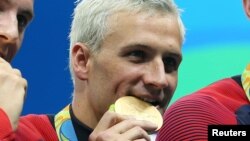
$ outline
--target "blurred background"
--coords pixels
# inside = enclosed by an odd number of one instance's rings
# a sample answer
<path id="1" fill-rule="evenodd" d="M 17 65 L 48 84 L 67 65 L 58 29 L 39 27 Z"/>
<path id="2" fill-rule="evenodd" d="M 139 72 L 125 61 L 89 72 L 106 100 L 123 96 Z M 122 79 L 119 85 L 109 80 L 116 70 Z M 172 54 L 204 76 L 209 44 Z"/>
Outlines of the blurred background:
<path id="1" fill-rule="evenodd" d="M 207 1 L 187 0 L 175 0 L 178 6 L 183 10 L 182 14 L 182 18 L 187 29 L 186 38 L 183 48 L 183 61 L 180 67 L 179 74 L 179 81 L 177 89 L 170 104 L 181 97 L 201 88 L 217 80 L 234 75 L 240 74 L 243 70 L 247 63 L 250 63 L 250 20 L 248 20 L 244 13 L 241 0 L 235 0 L 231 1 L 223 0 L 211 0 Z M 69 73 L 68 64 L 68 52 L 69 42 L 68 35 L 72 18 L 72 14 L 74 6 L 74 1 L 68 0 L 63 1 L 61 0 L 35 0 L 35 17 L 26 32 L 25 38 L 22 49 L 13 61 L 13 66 L 20 69 L 23 75 L 28 81 L 28 91 L 24 109 L 22 114 L 35 113 L 39 114 L 44 113 L 52 114 L 63 108 L 66 104 L 70 103 L 73 88 Z"/>

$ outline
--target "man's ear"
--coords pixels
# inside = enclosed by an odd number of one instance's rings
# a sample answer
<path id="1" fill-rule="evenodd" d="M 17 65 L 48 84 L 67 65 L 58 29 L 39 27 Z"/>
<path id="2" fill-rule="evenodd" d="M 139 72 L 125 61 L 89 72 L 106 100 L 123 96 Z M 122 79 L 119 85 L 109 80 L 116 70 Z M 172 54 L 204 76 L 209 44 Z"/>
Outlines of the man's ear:
<path id="1" fill-rule="evenodd" d="M 246 15 L 250 18 L 250 0 L 243 0 L 243 4 Z"/>
<path id="2" fill-rule="evenodd" d="M 75 76 L 81 80 L 85 80 L 88 78 L 89 64 L 88 66 L 90 59 L 89 61 L 90 53 L 90 52 L 86 45 L 85 45 L 82 43 L 76 43 L 72 49 L 71 56 L 72 54 L 71 58 L 73 70 L 75 74 Z"/>

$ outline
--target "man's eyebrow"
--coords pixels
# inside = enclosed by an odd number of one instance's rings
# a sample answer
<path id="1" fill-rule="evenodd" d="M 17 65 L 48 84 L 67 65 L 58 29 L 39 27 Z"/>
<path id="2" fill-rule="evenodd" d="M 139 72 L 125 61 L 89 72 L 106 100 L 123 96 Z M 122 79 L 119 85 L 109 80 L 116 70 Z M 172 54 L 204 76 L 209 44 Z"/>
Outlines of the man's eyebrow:
<path id="1" fill-rule="evenodd" d="M 133 43 L 135 44 L 130 44 L 124 47 L 126 49 L 130 49 L 137 48 L 138 50 L 138 48 L 150 50 L 153 50 L 153 48 L 147 45 L 146 45 L 139 43 Z"/>
<path id="2" fill-rule="evenodd" d="M 128 45 L 123 48 L 124 50 L 139 49 L 147 50 L 152 52 L 153 54 L 154 50 L 154 47 L 149 46 L 144 44 L 139 43 L 136 43 Z M 174 50 L 170 48 L 170 50 L 169 48 L 166 52 L 165 50 L 164 53 L 165 55 L 169 55 L 179 59 L 180 60 L 182 60 L 182 54 L 177 51 Z"/>

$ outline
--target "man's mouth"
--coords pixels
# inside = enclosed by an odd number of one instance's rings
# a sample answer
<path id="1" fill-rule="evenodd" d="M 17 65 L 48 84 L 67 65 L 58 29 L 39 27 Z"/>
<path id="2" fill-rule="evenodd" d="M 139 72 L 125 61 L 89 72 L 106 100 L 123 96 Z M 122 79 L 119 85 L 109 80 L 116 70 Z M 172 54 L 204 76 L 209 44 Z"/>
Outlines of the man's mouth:
<path id="1" fill-rule="evenodd" d="M 152 105 L 156 107 L 159 107 L 160 103 L 159 100 L 148 98 L 144 97 L 146 98 L 138 97 L 136 97 L 146 102 L 151 104 Z"/>

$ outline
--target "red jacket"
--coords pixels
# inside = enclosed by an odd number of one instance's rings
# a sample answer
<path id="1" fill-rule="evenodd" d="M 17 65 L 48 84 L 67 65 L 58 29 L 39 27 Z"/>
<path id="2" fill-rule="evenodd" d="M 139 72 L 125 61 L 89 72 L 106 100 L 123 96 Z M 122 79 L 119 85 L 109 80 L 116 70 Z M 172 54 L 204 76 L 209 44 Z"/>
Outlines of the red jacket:
<path id="1" fill-rule="evenodd" d="M 58 141 L 57 135 L 55 130 L 51 124 L 49 119 L 47 115 L 36 115 L 32 114 L 25 116 L 21 117 L 19 121 L 18 127 L 16 131 L 13 131 L 10 122 L 6 113 L 0 108 L 0 141 Z"/>

